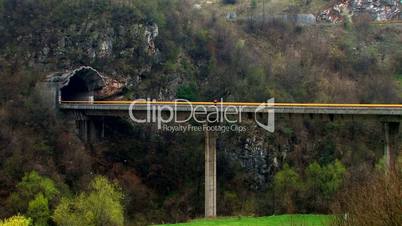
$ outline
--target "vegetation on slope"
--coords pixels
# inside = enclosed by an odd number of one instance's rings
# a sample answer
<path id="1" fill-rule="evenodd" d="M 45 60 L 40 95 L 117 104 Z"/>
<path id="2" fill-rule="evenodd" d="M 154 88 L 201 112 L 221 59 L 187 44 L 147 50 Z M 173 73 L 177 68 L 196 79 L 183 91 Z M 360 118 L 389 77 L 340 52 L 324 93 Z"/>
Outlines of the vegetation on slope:
<path id="1" fill-rule="evenodd" d="M 100 144 L 85 145 L 76 137 L 72 123 L 58 119 L 43 107 L 35 93 L 35 84 L 50 72 L 61 71 L 83 65 L 90 65 L 103 73 L 128 81 L 125 98 L 143 98 L 172 99 L 178 97 L 196 100 L 208 100 L 220 98 L 231 101 L 263 101 L 274 96 L 279 101 L 373 103 L 400 103 L 402 86 L 395 80 L 402 70 L 402 36 L 400 26 L 376 26 L 355 18 L 354 23 L 341 26 L 327 26 L 299 27 L 289 23 L 275 22 L 263 24 L 253 21 L 229 22 L 223 17 L 210 11 L 196 11 L 189 1 L 73 0 L 0 0 L 0 142 L 0 218 L 6 218 L 19 213 L 28 216 L 36 223 L 63 225 L 62 216 L 78 216 L 76 212 L 67 210 L 67 205 L 91 214 L 90 206 L 80 204 L 95 192 L 88 184 L 98 175 L 103 175 L 120 184 L 121 188 L 111 199 L 116 214 L 105 219 L 111 224 L 121 224 L 122 207 L 124 220 L 127 225 L 143 225 L 151 223 L 186 221 L 203 215 L 203 140 L 199 133 L 178 134 L 154 130 L 152 126 L 132 125 L 123 119 L 106 118 L 107 138 Z M 339 192 L 352 182 L 361 182 L 370 177 L 383 154 L 381 125 L 374 121 L 346 121 L 327 119 L 279 119 L 276 134 L 267 134 L 250 124 L 248 133 L 228 133 L 220 136 L 218 147 L 218 214 L 223 215 L 267 215 L 287 213 L 331 213 Z M 153 52 L 145 37 L 145 31 L 156 24 L 160 31 L 154 42 L 156 48 Z M 34 170 L 39 173 L 28 174 Z"/>

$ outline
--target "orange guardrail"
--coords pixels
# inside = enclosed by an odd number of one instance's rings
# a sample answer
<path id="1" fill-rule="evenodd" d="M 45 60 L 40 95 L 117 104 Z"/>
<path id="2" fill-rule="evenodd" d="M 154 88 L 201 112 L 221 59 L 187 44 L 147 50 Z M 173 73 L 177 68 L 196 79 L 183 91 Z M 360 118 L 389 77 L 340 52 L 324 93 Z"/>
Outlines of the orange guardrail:
<path id="1" fill-rule="evenodd" d="M 342 104 L 320 103 L 273 103 L 239 102 L 198 102 L 160 101 L 136 101 L 136 104 L 143 105 L 148 105 L 146 104 L 153 105 L 210 105 L 233 106 L 252 106 L 257 107 L 263 105 L 271 106 L 276 107 L 328 107 L 351 108 L 402 108 L 402 104 Z M 84 104 L 117 105 L 128 105 L 132 104 L 135 100 L 131 101 L 125 100 L 123 101 L 61 101 L 61 104 Z"/>

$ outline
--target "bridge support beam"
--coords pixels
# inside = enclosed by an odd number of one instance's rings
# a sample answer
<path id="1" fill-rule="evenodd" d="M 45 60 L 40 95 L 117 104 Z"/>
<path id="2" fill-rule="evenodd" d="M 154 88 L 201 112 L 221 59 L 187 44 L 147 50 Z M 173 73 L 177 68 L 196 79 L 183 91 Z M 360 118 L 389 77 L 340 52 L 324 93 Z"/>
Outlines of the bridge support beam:
<path id="1" fill-rule="evenodd" d="M 384 122 L 384 130 L 385 136 L 384 143 L 385 165 L 387 172 L 391 172 L 395 170 L 395 164 L 396 158 L 399 153 L 399 133 L 400 123 L 398 122 Z"/>
<path id="2" fill-rule="evenodd" d="M 216 193 L 217 189 L 216 178 L 216 144 L 217 136 L 216 132 L 206 131 L 205 134 L 205 217 L 209 218 L 216 217 Z"/>
<path id="3" fill-rule="evenodd" d="M 81 139 L 83 142 L 88 143 L 96 142 L 102 138 L 104 137 L 104 119 L 100 120 L 85 118 L 87 119 L 77 120 L 76 123 L 78 131 L 78 135 Z"/>
<path id="4" fill-rule="evenodd" d="M 89 135 L 88 137 L 89 131 L 89 120 L 84 119 L 82 120 L 77 120 L 76 123 L 78 131 L 78 135 L 81 140 L 86 143 L 89 141 Z"/>
<path id="5" fill-rule="evenodd" d="M 99 137 L 98 132 L 95 121 L 93 120 L 89 120 L 88 123 L 88 134 L 89 140 L 87 141 L 92 142 L 97 142 Z"/>

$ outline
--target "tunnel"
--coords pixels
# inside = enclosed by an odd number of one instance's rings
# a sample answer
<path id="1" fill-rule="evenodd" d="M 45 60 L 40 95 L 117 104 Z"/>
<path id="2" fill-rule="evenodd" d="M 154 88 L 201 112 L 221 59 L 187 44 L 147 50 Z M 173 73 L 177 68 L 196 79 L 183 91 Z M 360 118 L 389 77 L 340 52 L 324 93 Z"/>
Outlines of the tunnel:
<path id="1" fill-rule="evenodd" d="M 101 90 L 105 85 L 104 79 L 102 77 L 96 70 L 90 67 L 82 67 L 71 72 L 70 72 L 63 75 L 63 82 L 60 88 L 60 101 L 87 101 L 91 100 L 96 99 L 96 91 Z"/>

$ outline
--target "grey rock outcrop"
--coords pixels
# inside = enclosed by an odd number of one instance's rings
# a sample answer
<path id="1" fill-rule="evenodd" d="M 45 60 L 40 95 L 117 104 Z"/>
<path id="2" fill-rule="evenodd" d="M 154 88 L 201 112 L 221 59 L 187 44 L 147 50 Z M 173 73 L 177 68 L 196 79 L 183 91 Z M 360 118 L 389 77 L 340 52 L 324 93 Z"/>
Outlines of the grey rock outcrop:
<path id="1" fill-rule="evenodd" d="M 155 54 L 157 51 L 154 41 L 155 39 L 159 34 L 159 28 L 157 24 L 152 24 L 152 25 L 145 27 L 145 30 L 144 35 L 145 35 L 148 46 L 148 49 L 151 54 Z"/>
<path id="2" fill-rule="evenodd" d="M 391 20 L 399 17 L 399 15 L 401 12 L 401 3 L 397 0 L 338 0 L 332 7 L 322 11 L 318 17 L 319 21 L 325 21 L 334 23 L 338 23 L 344 21 L 345 16 L 351 16 L 360 14 L 367 13 L 371 16 L 372 20 L 378 21 L 382 21 Z"/>

